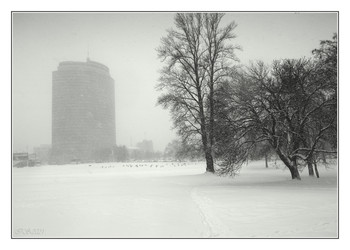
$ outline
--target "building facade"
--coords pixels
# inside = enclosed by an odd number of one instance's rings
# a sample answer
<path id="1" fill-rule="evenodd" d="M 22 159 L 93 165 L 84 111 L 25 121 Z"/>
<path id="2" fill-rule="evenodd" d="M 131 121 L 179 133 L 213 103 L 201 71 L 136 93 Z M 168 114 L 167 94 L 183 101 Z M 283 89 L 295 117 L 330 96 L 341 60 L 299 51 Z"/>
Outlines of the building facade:
<path id="1" fill-rule="evenodd" d="M 102 64 L 88 60 L 85 62 L 78 62 L 66 61 L 59 64 L 57 71 L 53 72 L 52 79 L 52 147 L 51 162 L 56 164 L 72 162 L 72 161 L 87 162 L 106 161 L 112 158 L 112 148 L 116 144 L 114 80 L 111 78 L 108 67 Z"/>

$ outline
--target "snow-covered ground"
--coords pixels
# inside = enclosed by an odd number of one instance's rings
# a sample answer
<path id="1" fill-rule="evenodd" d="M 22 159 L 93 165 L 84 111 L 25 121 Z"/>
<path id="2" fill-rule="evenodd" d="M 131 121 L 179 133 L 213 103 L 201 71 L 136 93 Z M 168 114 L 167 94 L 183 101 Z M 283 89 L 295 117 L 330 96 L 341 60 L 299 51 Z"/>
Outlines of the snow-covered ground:
<path id="1" fill-rule="evenodd" d="M 261 160 L 244 166 L 239 176 L 234 178 L 220 177 L 205 173 L 205 163 L 109 163 L 13 168 L 12 178 L 12 236 L 22 238 L 30 237 L 41 238 L 206 238 L 214 237 L 221 238 L 290 238 L 337 237 L 338 219 L 337 171 L 336 164 L 327 169 L 320 166 L 320 179 L 308 177 L 307 168 L 301 173 L 302 181 L 291 180 L 289 170 L 277 169 L 272 165 L 267 170 Z"/>

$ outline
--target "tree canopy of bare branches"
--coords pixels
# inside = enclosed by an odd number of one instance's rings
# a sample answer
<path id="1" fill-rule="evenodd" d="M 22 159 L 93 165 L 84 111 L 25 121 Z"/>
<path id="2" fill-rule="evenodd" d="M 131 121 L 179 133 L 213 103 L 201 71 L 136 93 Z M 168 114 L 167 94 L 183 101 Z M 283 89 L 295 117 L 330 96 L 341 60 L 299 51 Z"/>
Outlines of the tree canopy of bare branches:
<path id="1" fill-rule="evenodd" d="M 337 43 L 335 35 L 332 41 L 321 41 L 321 48 L 313 51 L 315 58 L 305 59 L 287 59 L 274 62 L 270 68 L 262 62 L 255 63 L 245 70 L 233 75 L 231 80 L 222 85 L 222 91 L 220 91 L 217 103 L 220 107 L 218 114 L 218 143 L 220 155 L 227 161 L 222 171 L 228 173 L 236 171 L 238 166 L 248 157 L 250 149 L 257 143 L 267 141 L 290 171 L 293 179 L 300 179 L 298 168 L 301 161 L 309 166 L 309 174 L 313 175 L 312 163 L 314 166 L 318 177 L 316 162 L 321 153 L 336 153 L 337 123 Z"/>

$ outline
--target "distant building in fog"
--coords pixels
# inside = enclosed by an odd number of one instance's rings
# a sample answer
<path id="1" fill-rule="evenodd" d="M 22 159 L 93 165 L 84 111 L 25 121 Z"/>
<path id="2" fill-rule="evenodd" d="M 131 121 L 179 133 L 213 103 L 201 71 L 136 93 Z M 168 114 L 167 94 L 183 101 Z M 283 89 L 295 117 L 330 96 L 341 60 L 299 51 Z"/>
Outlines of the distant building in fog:
<path id="1" fill-rule="evenodd" d="M 153 144 L 152 140 L 144 140 L 141 142 L 137 143 L 136 147 L 142 152 L 153 153 L 154 149 L 153 151 Z"/>
<path id="2" fill-rule="evenodd" d="M 38 147 L 34 147 L 33 151 L 36 156 L 36 160 L 43 164 L 47 164 L 50 160 L 51 150 L 51 145 L 49 145 L 43 144 L 45 145 L 41 145 Z"/>
<path id="3" fill-rule="evenodd" d="M 115 119 L 115 106 L 114 81 L 111 77 L 107 66 L 87 59 L 87 62 L 74 62 L 70 61 L 62 62 L 58 65 L 58 70 L 53 72 L 52 91 L 52 148 L 51 163 L 65 163 L 75 161 L 85 162 L 96 161 L 104 161 L 112 159 L 112 147 L 116 144 Z"/>

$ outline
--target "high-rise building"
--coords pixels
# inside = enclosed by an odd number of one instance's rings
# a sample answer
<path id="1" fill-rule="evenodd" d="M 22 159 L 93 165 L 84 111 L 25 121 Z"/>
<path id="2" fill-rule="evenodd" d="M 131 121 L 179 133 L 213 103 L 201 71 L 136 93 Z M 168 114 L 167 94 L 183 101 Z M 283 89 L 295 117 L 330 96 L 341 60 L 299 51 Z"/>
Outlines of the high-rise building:
<path id="1" fill-rule="evenodd" d="M 115 107 L 114 80 L 111 78 L 108 67 L 103 64 L 88 60 L 85 62 L 78 62 L 66 61 L 59 64 L 57 71 L 53 71 L 52 92 L 52 149 L 51 162 L 56 163 L 65 163 L 75 161 L 86 162 L 111 160 L 112 148 L 116 143 L 115 118 Z"/>

